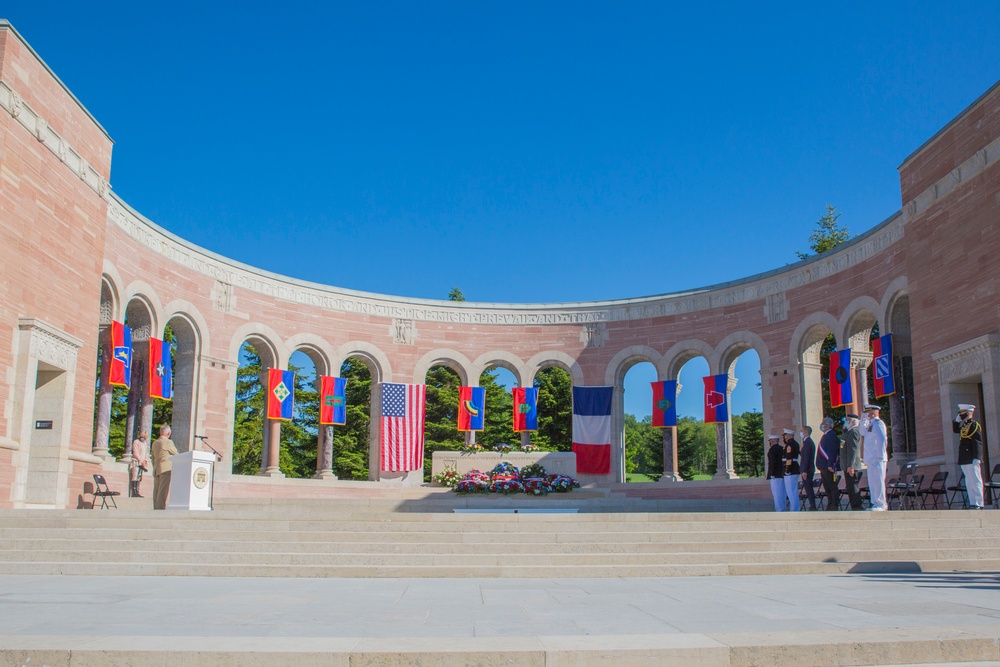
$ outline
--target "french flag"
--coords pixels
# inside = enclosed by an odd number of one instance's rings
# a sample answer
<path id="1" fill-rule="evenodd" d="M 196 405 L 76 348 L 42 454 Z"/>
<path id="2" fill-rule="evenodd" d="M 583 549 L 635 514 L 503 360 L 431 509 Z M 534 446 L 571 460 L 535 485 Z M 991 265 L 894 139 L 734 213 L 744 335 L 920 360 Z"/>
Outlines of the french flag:
<path id="1" fill-rule="evenodd" d="M 848 348 L 843 350 L 839 350 L 831 354 L 829 359 L 830 373 L 830 379 L 829 383 L 831 407 L 835 408 L 853 403 L 853 396 L 851 378 L 851 350 Z"/>
<path id="2" fill-rule="evenodd" d="M 726 398 L 728 390 L 729 374 L 723 374 L 703 377 L 705 392 L 705 410 L 704 423 L 715 423 L 728 421 L 728 407 Z"/>
<path id="3" fill-rule="evenodd" d="M 574 386 L 572 390 L 573 402 L 573 426 L 572 449 L 577 458 L 577 472 L 581 474 L 610 474 L 611 448 L 611 414 L 613 387 L 607 386 L 598 386 L 590 387 Z"/>

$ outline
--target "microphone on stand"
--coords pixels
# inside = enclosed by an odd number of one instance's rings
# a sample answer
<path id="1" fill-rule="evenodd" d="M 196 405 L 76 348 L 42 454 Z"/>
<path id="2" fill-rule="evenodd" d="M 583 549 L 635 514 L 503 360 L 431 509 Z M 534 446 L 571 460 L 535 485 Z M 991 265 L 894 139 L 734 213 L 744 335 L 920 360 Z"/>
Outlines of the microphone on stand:
<path id="1" fill-rule="evenodd" d="M 194 435 L 193 437 L 202 441 L 202 444 L 212 451 L 215 455 L 218 461 L 222 461 L 223 459 L 222 455 L 209 444 L 208 444 L 206 436 Z"/>

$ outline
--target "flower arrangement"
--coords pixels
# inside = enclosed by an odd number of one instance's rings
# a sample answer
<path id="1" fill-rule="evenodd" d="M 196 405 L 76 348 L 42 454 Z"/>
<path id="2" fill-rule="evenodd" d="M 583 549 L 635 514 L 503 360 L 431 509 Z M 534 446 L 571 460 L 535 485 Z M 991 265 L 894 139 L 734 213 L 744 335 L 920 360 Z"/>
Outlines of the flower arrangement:
<path id="1" fill-rule="evenodd" d="M 510 477 L 519 478 L 520 476 L 519 470 L 509 462 L 501 462 L 495 466 L 490 472 L 490 477 L 493 478 L 505 476 Z"/>
<path id="2" fill-rule="evenodd" d="M 564 475 L 554 474 L 548 476 L 548 481 L 554 492 L 564 493 L 580 487 L 579 482 L 572 478 Z"/>
<path id="3" fill-rule="evenodd" d="M 525 488 L 519 478 L 515 476 L 511 477 L 507 476 L 495 476 L 491 482 L 489 488 L 490 492 L 507 494 L 516 493 L 523 493 Z"/>
<path id="4" fill-rule="evenodd" d="M 528 442 L 520 444 L 520 449 L 522 452 L 531 453 L 539 451 L 539 447 L 536 445 Z"/>
<path id="5" fill-rule="evenodd" d="M 464 453 L 472 454 L 481 452 L 485 449 L 481 444 L 474 442 L 463 445 L 460 450 Z"/>
<path id="6" fill-rule="evenodd" d="M 489 476 L 482 472 L 477 470 L 470 470 L 453 488 L 454 491 L 460 493 L 488 493 L 490 490 L 490 480 Z"/>
<path id="7" fill-rule="evenodd" d="M 551 485 L 545 477 L 529 477 L 523 479 L 524 493 L 531 495 L 546 495 L 553 490 Z"/>
<path id="8" fill-rule="evenodd" d="M 540 463 L 533 463 L 523 466 L 520 471 L 522 479 L 535 478 L 546 478 L 546 473 L 545 469 Z"/>
<path id="9" fill-rule="evenodd" d="M 511 450 L 510 445 L 505 443 L 499 443 L 495 445 L 494 449 L 502 455 L 508 454 Z"/>
<path id="10" fill-rule="evenodd" d="M 462 477 L 458 472 L 456 468 L 452 466 L 447 466 L 443 471 L 434 476 L 435 481 L 436 481 L 444 486 L 451 488 L 456 486 L 461 481 Z"/>

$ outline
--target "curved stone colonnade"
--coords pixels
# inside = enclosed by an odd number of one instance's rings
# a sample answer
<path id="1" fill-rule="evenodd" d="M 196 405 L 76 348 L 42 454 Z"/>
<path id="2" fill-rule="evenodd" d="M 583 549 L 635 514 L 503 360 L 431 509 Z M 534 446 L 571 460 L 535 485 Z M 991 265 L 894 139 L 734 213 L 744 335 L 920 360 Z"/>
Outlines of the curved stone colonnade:
<path id="1" fill-rule="evenodd" d="M 109 321 L 127 319 L 138 342 L 162 334 L 168 322 L 178 339 L 173 429 L 181 449 L 203 434 L 231 461 L 236 379 L 241 344 L 252 342 L 266 367 L 284 368 L 296 350 L 308 354 L 319 374 L 335 374 L 347 358 L 361 359 L 371 371 L 374 389 L 382 381 L 423 382 L 428 368 L 444 363 L 470 385 L 489 367 L 504 367 L 525 385 L 548 366 L 566 369 L 575 384 L 615 386 L 613 473 L 585 481 L 609 486 L 622 478 L 623 378 L 635 363 L 652 362 L 660 379 L 675 379 L 688 359 L 704 357 L 712 374 L 732 374 L 738 355 L 752 349 L 759 357 L 765 432 L 821 419 L 820 346 L 828 333 L 853 350 L 858 384 L 864 384 L 872 327 L 894 334 L 897 357 L 910 371 L 905 393 L 909 432 L 896 457 L 956 471 L 951 421 L 955 401 L 977 403 L 987 434 L 1000 434 L 1000 312 L 995 298 L 1000 282 L 1000 86 L 994 86 L 900 165 L 902 210 L 833 252 L 739 281 L 663 296 L 595 302 L 548 304 L 482 304 L 398 298 L 308 283 L 246 266 L 190 244 L 142 217 L 109 190 L 111 138 L 10 25 L 0 20 L 0 148 L 3 281 L 0 285 L 0 364 L 6 371 L 0 384 L 0 504 L 19 507 L 80 506 L 88 480 L 96 471 L 124 481 L 124 466 L 107 457 L 108 391 L 92 400 L 98 355 Z M 276 474 L 276 449 L 271 449 L 261 477 L 232 476 L 224 465 L 217 478 L 219 495 L 245 493 L 247 484 L 266 495 L 296 495 L 303 486 L 335 488 L 338 481 L 281 480 Z M 718 425 L 719 477 L 732 478 L 731 431 Z M 670 430 L 665 430 L 665 479 L 676 471 L 676 451 Z M 418 476 L 380 474 L 375 465 L 371 477 L 406 484 L 419 483 Z M 149 428 L 152 416 L 148 399 L 132 427 Z M 377 415 L 372 414 L 371 457 L 377 462 Z M 990 439 L 989 453 L 1000 463 L 1000 436 Z M 905 409 L 898 394 L 892 412 Z M 263 433 L 265 452 L 274 436 Z"/>

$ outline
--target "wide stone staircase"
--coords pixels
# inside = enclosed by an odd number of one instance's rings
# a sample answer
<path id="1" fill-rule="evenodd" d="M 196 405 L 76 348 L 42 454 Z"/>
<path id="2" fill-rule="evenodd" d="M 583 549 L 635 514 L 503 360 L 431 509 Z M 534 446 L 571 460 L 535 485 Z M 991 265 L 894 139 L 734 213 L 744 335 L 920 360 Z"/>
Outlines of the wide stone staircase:
<path id="1" fill-rule="evenodd" d="M 454 578 L 621 577 L 888 572 L 1000 571 L 1000 511 L 944 511 L 765 513 L 672 513 L 649 511 L 608 511 L 600 499 L 581 498 L 548 504 L 539 499 L 504 500 L 472 506 L 449 506 L 443 497 L 437 501 L 372 499 L 310 501 L 224 500 L 211 512 L 68 510 L 64 511 L 0 510 L 0 574 L 128 575 L 286 577 L 437 577 Z"/>

